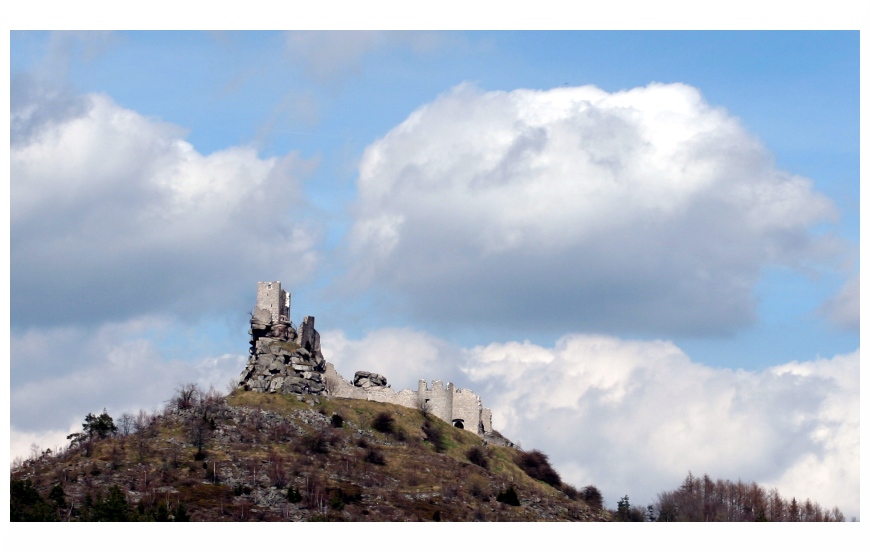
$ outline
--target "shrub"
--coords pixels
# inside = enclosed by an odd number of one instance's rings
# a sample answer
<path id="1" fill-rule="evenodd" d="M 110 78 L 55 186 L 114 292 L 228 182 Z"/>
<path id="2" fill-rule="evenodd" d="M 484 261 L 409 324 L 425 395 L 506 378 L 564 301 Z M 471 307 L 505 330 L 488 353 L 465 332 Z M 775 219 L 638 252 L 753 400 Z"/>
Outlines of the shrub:
<path id="1" fill-rule="evenodd" d="M 343 419 L 339 414 L 333 414 L 331 417 L 331 426 L 335 428 L 342 428 L 344 420 Z"/>
<path id="2" fill-rule="evenodd" d="M 562 490 L 565 495 L 570 499 L 575 501 L 580 497 L 580 493 L 575 487 L 569 484 L 565 483 L 562 486 Z"/>
<path id="3" fill-rule="evenodd" d="M 432 406 L 428 399 L 421 399 L 418 404 L 418 408 L 424 418 L 428 420 L 430 415 L 432 411 Z"/>
<path id="4" fill-rule="evenodd" d="M 390 413 L 382 412 L 377 415 L 372 422 L 371 427 L 377 431 L 382 433 L 389 434 L 394 431 L 394 419 Z"/>
<path id="5" fill-rule="evenodd" d="M 130 507 L 126 499 L 126 493 L 120 489 L 116 484 L 109 488 L 107 497 L 103 500 L 99 496 L 90 513 L 89 521 L 130 521 Z"/>
<path id="6" fill-rule="evenodd" d="M 516 490 L 512 484 L 505 490 L 499 492 L 496 498 L 498 502 L 513 506 L 519 506 L 520 502 Z"/>
<path id="7" fill-rule="evenodd" d="M 364 458 L 365 461 L 376 465 L 385 465 L 386 463 L 384 456 L 378 451 L 374 449 L 369 449 L 367 453 Z"/>
<path id="8" fill-rule="evenodd" d="M 302 496 L 299 490 L 294 486 L 290 486 L 287 490 L 287 498 L 290 503 L 298 503 L 302 501 Z"/>
<path id="9" fill-rule="evenodd" d="M 344 503 L 341 499 L 341 497 L 337 495 L 333 495 L 329 501 L 330 507 L 335 510 L 340 511 L 344 509 Z"/>
<path id="10" fill-rule="evenodd" d="M 596 510 L 600 510 L 603 509 L 603 498 L 601 492 L 593 485 L 589 485 L 580 490 L 580 498 L 592 508 Z"/>
<path id="11" fill-rule="evenodd" d="M 473 477 L 469 479 L 469 491 L 473 497 L 478 498 L 484 498 L 487 494 L 487 486 L 486 481 L 478 477 Z"/>
<path id="12" fill-rule="evenodd" d="M 446 449 L 443 438 L 443 432 L 440 427 L 432 424 L 427 420 L 422 427 L 422 429 L 426 437 L 426 440 L 434 445 L 436 452 L 442 452 Z"/>
<path id="13" fill-rule="evenodd" d="M 340 487 L 328 489 L 329 499 L 329 503 L 332 508 L 339 511 L 343 509 L 345 504 L 357 503 L 362 500 L 362 495 L 360 489 L 345 489 Z"/>
<path id="14" fill-rule="evenodd" d="M 301 437 L 300 442 L 302 449 L 300 452 L 308 452 L 316 454 L 324 454 L 328 452 L 328 438 L 320 431 L 316 431 Z"/>
<path id="15" fill-rule="evenodd" d="M 466 452 L 466 457 L 470 462 L 483 468 L 488 470 L 488 459 L 485 452 L 483 448 L 478 446 L 474 446 Z"/>
<path id="16" fill-rule="evenodd" d="M 528 475 L 533 478 L 544 482 L 558 489 L 561 487 L 561 479 L 558 473 L 552 467 L 546 454 L 536 449 L 529 452 L 520 452 L 515 459 L 515 463 Z"/>

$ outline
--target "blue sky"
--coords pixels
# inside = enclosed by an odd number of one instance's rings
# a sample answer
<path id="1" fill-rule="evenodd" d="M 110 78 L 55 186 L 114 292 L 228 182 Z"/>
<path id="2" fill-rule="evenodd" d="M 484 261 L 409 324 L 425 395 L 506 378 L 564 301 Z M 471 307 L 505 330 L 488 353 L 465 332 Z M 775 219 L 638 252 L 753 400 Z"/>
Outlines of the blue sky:
<path id="1" fill-rule="evenodd" d="M 527 447 L 545 449 L 573 485 L 598 484 L 612 502 L 626 493 L 645 501 L 678 484 L 688 471 L 775 485 L 783 491 L 858 514 L 859 32 L 630 32 L 429 32 L 421 33 L 145 32 L 77 33 L 17 32 L 11 33 L 11 417 L 14 454 L 25 454 L 32 440 L 48 443 L 103 406 L 117 413 L 155 407 L 183 380 L 223 387 L 244 365 L 247 319 L 257 281 L 280 279 L 293 295 L 292 318 L 315 314 L 326 355 L 346 377 L 358 368 L 383 373 L 395 386 L 410 387 L 417 378 L 450 379 L 477 392 L 494 408 L 495 425 Z M 607 441 L 611 454 L 582 452 L 575 447 L 594 438 Z M 628 425 L 640 428 L 632 440 L 598 433 Z M 40 347 L 47 336 L 62 351 L 63 363 Z M 662 423 L 646 427 L 650 412 Z"/>

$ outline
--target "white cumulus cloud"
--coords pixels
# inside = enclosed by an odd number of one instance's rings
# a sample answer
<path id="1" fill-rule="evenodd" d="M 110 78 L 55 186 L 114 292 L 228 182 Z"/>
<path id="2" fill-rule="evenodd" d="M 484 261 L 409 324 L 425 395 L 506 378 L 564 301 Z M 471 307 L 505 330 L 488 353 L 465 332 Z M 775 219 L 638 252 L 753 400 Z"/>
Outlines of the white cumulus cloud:
<path id="1" fill-rule="evenodd" d="M 594 483 L 610 497 L 632 494 L 639 501 L 652 501 L 658 492 L 675 488 L 690 470 L 717 478 L 743 479 L 778 487 L 781 492 L 857 513 L 859 470 L 858 455 L 859 353 L 771 368 L 761 372 L 710 368 L 691 361 L 679 348 L 665 341 L 630 341 L 598 335 L 568 335 L 550 349 L 527 343 L 496 343 L 470 350 L 464 370 L 494 410 L 494 425 L 527 446 L 545 450 L 570 480 L 582 485 Z"/>
<path id="2" fill-rule="evenodd" d="M 12 319 L 15 326 L 116 321 L 139 315 L 170 312 L 187 317 L 229 306 L 241 313 L 248 307 L 244 294 L 251 282 L 279 277 L 290 285 L 306 280 L 317 262 L 318 227 L 306 219 L 300 181 L 313 169 L 310 163 L 291 153 L 283 157 L 261 158 L 253 148 L 240 146 L 204 155 L 183 139 L 181 129 L 116 105 L 111 98 L 98 94 L 70 98 L 68 93 L 48 93 L 35 81 L 26 80 L 13 90 L 11 170 L 11 255 Z"/>
<path id="3" fill-rule="evenodd" d="M 388 384 L 395 389 L 416 389 L 419 379 L 430 381 L 436 378 L 453 381 L 462 377 L 460 352 L 446 342 L 426 333 L 402 328 L 381 328 L 358 340 L 348 339 L 342 331 L 324 331 L 321 342 L 325 357 L 345 379 L 352 381 L 355 371 L 368 371 L 387 376 Z"/>
<path id="4" fill-rule="evenodd" d="M 816 224 L 837 217 L 832 201 L 813 190 L 807 179 L 778 170 L 769 152 L 726 111 L 708 105 L 697 90 L 684 84 L 655 84 L 612 94 L 593 87 L 485 92 L 463 84 L 412 113 L 405 121 L 366 149 L 360 165 L 356 219 L 350 238 L 358 265 L 351 279 L 359 285 L 373 284 L 398 297 L 420 318 L 512 325 L 522 322 L 552 329 L 703 334 L 730 333 L 753 322 L 755 311 L 754 289 L 761 267 L 769 262 L 793 267 L 829 259 L 834 249 L 828 240 L 814 238 L 809 231 Z"/>
<path id="5" fill-rule="evenodd" d="M 859 514 L 859 352 L 814 361 L 771 367 L 760 372 L 714 368 L 694 362 L 672 342 L 631 340 L 596 334 L 569 334 L 550 348 L 527 342 L 496 342 L 468 349 L 454 347 L 428 334 L 401 329 L 382 329 L 356 341 L 339 334 L 324 335 L 324 352 L 339 372 L 349 379 L 357 369 L 384 374 L 395 389 L 416 388 L 417 379 L 440 378 L 473 390 L 493 412 L 493 427 L 526 448 L 544 450 L 565 480 L 578 487 L 595 484 L 614 508 L 616 499 L 628 494 L 634 504 L 645 505 L 654 501 L 658 492 L 675 489 L 690 471 L 723 479 L 753 481 L 800 500 L 809 498 L 830 509 L 837 505 L 848 517 Z"/>

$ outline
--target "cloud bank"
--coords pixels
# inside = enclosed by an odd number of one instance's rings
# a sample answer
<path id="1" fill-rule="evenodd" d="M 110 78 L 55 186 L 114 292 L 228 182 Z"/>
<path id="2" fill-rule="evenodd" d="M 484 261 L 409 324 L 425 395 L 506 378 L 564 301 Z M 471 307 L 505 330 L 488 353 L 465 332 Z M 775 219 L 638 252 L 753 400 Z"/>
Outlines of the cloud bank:
<path id="1" fill-rule="evenodd" d="M 86 414 L 108 408 L 112 415 L 157 407 L 170 398 L 179 382 L 194 382 L 206 389 L 212 384 L 222 392 L 231 378 L 237 378 L 245 363 L 244 354 L 226 354 L 189 360 L 172 358 L 159 348 L 157 336 L 178 330 L 163 319 L 143 318 L 119 324 L 105 324 L 94 330 L 62 328 L 31 330 L 13 339 L 11 349 L 12 363 L 22 371 L 30 367 L 29 373 L 16 375 L 10 394 L 13 432 L 38 432 L 81 422 Z"/>
<path id="2" fill-rule="evenodd" d="M 813 190 L 809 180 L 777 170 L 767 150 L 726 111 L 709 106 L 695 88 L 681 84 L 653 84 L 610 94 L 591 86 L 540 91 L 484 92 L 466 84 L 458 87 L 419 109 L 365 151 L 360 168 L 355 222 L 349 239 L 358 264 L 349 281 L 379 287 L 420 317 L 473 325 L 483 323 L 506 327 L 522 323 L 549 330 L 647 332 L 653 335 L 722 335 L 752 324 L 755 316 L 754 288 L 763 264 L 793 266 L 829 260 L 835 249 L 829 239 L 813 237 L 810 229 L 837 216 L 831 200 Z"/>
<path id="3" fill-rule="evenodd" d="M 627 340 L 602 335 L 574 334 L 564 336 L 552 347 L 516 342 L 496 342 L 468 349 L 455 348 L 428 334 L 383 328 L 358 341 L 339 336 L 324 336 L 324 348 L 340 373 L 349 379 L 357 369 L 383 373 L 395 389 L 416 388 L 417 379 L 440 378 L 474 390 L 493 411 L 494 427 L 527 449 L 538 448 L 546 452 L 567 481 L 577 486 L 598 485 L 613 508 L 617 498 L 629 493 L 633 503 L 644 505 L 653 501 L 659 492 L 676 488 L 689 471 L 717 478 L 757 482 L 799 499 L 811 498 L 826 507 L 838 506 L 849 516 L 859 514 L 859 352 L 816 361 L 775 366 L 759 372 L 713 368 L 694 362 L 672 342 Z"/>
<path id="4" fill-rule="evenodd" d="M 294 154 L 262 160 L 254 149 L 243 145 L 202 156 L 184 139 L 181 129 L 123 108 L 104 95 L 73 96 L 67 91 L 48 88 L 24 76 L 12 85 L 11 218 L 11 305 L 13 328 L 126 320 L 131 317 L 171 312 L 182 317 L 194 317 L 209 309 L 246 310 L 249 286 L 260 279 L 281 278 L 290 286 L 308 278 L 317 262 L 318 227 L 306 219 L 300 180 L 313 169 L 311 164 Z"/>

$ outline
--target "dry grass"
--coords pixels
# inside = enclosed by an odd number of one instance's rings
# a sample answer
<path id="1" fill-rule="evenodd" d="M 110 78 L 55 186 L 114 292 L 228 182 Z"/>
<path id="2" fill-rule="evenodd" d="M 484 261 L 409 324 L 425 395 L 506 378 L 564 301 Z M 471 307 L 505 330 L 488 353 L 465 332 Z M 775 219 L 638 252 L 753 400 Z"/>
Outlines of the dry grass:
<path id="1" fill-rule="evenodd" d="M 296 396 L 235 391 L 214 414 L 216 428 L 204 445 L 205 460 L 194 461 L 194 448 L 185 429 L 196 412 L 165 413 L 155 423 L 141 462 L 141 435 L 109 438 L 94 444 L 92 457 L 83 457 L 79 451 L 24 466 L 14 477 L 30 477 L 43 494 L 58 481 L 70 499 L 81 504 L 85 496 L 116 483 L 127 491 L 130 504 L 154 504 L 165 496 L 185 505 L 192 520 L 239 520 L 462 521 L 600 520 L 584 503 L 570 500 L 554 488 L 530 478 L 514 463 L 515 450 L 494 446 L 483 447 L 480 437 L 413 409 L 375 402 L 317 397 L 318 405 L 298 400 Z M 522 506 L 507 506 L 495 500 L 496 495 L 513 484 Z M 427 422 L 441 433 L 443 452 L 438 453 L 422 429 Z M 467 457 L 473 446 L 484 449 L 489 469 L 470 463 Z M 380 415 L 393 417 L 392 432 L 372 430 L 372 422 Z M 287 497 L 290 488 L 300 493 L 302 500 L 292 503 Z M 365 460 L 372 452 L 383 457 L 383 464 Z M 333 427 L 331 421 L 335 413 L 343 419 L 342 428 Z"/>

